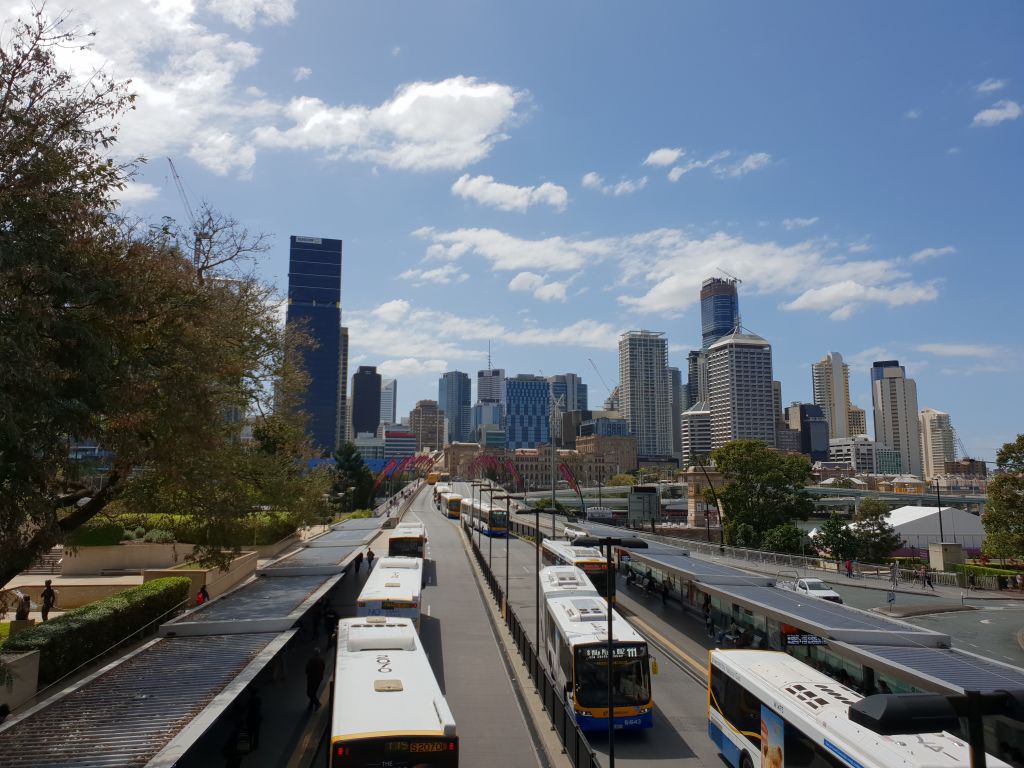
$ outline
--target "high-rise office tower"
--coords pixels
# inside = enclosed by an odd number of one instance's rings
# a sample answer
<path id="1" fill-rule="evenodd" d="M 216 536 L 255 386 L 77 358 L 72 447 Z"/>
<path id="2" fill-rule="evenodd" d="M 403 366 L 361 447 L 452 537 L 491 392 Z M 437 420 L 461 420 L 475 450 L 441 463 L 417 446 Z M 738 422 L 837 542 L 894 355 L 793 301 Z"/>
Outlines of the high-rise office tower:
<path id="1" fill-rule="evenodd" d="M 563 414 L 574 411 L 587 411 L 587 385 L 583 384 L 579 376 L 573 373 L 567 373 L 547 377 L 553 399 L 552 405 L 556 408 L 559 414 Z M 556 443 L 561 444 L 562 437 L 560 417 L 556 417 L 553 424 Z"/>
<path id="2" fill-rule="evenodd" d="M 490 403 L 503 403 L 505 395 L 505 370 L 489 368 L 484 370 L 479 370 L 477 376 L 477 402 Z"/>
<path id="3" fill-rule="evenodd" d="M 829 460 L 830 441 L 828 427 L 824 414 L 824 410 L 820 405 L 804 403 L 794 403 L 787 408 L 788 424 L 790 428 L 799 432 L 799 451 L 810 457 L 812 461 L 825 461 Z"/>
<path id="4" fill-rule="evenodd" d="M 382 378 L 374 366 L 360 366 L 352 377 L 351 398 L 352 415 L 351 419 L 352 439 L 363 433 L 376 434 L 380 421 L 381 382 Z"/>
<path id="5" fill-rule="evenodd" d="M 641 330 L 628 332 L 621 335 L 619 340 L 620 414 L 629 423 L 630 433 L 637 439 L 637 454 L 639 459 L 663 459 L 672 455 L 673 448 L 671 408 L 671 392 L 667 362 L 667 342 L 664 333 Z"/>
<path id="6" fill-rule="evenodd" d="M 849 433 L 850 400 L 849 395 L 849 366 L 844 362 L 841 353 L 829 352 L 822 360 L 812 365 L 812 380 L 813 402 L 821 408 L 828 424 L 831 438 L 847 437 Z"/>
<path id="7" fill-rule="evenodd" d="M 925 407 L 919 414 L 921 442 L 921 451 L 924 479 L 930 481 L 936 477 L 945 473 L 945 463 L 955 461 L 955 435 L 948 413 Z"/>
<path id="8" fill-rule="evenodd" d="M 735 279 L 713 277 L 703 281 L 700 293 L 702 333 L 702 348 L 707 349 L 717 340 L 736 329 L 740 322 L 737 283 Z"/>
<path id="9" fill-rule="evenodd" d="M 866 414 L 865 410 L 855 405 L 851 404 L 848 409 L 849 413 L 848 424 L 848 436 L 867 435 L 867 429 Z"/>
<path id="10" fill-rule="evenodd" d="M 922 477 L 921 444 L 916 381 L 906 378 L 905 369 L 895 360 L 875 361 L 871 369 L 872 398 L 874 414 L 875 441 L 890 449 L 899 451 L 901 473 Z"/>
<path id="11" fill-rule="evenodd" d="M 776 421 L 772 382 L 772 354 L 770 344 L 763 338 L 737 330 L 714 342 L 708 350 L 708 372 L 709 408 L 711 415 L 712 442 L 714 449 L 735 439 L 759 439 L 774 448 Z"/>
<path id="12" fill-rule="evenodd" d="M 682 450 L 681 415 L 688 407 L 684 393 L 686 388 L 683 384 L 681 372 L 678 367 L 669 366 L 668 369 L 671 401 L 672 437 L 672 455 L 678 461 L 681 457 Z"/>
<path id="13" fill-rule="evenodd" d="M 458 371 L 445 372 L 440 378 L 438 386 L 438 405 L 444 412 L 448 420 L 448 431 L 447 436 L 449 442 L 469 442 L 472 437 L 471 404 L 471 382 L 468 374 Z"/>
<path id="14" fill-rule="evenodd" d="M 426 449 L 437 450 L 442 449 L 446 443 L 445 426 L 445 415 L 439 407 L 437 402 L 432 400 L 422 400 L 417 402 L 415 408 L 410 412 L 409 421 L 410 431 L 416 435 L 416 444 L 418 452 Z"/>
<path id="15" fill-rule="evenodd" d="M 711 428 L 711 414 L 707 404 L 703 402 L 697 402 L 681 415 L 681 459 L 683 467 L 692 466 L 696 460 L 696 456 L 700 456 L 702 461 L 706 461 L 712 449 Z"/>
<path id="16" fill-rule="evenodd" d="M 392 378 L 388 379 L 382 379 L 381 388 L 380 424 L 385 425 L 397 424 L 397 380 Z"/>
<path id="17" fill-rule="evenodd" d="M 691 406 L 699 402 L 707 402 L 707 367 L 706 350 L 690 350 L 687 359 L 687 393 L 688 405 Z"/>
<path id="18" fill-rule="evenodd" d="M 302 328 L 316 343 L 315 348 L 305 349 L 302 354 L 303 364 L 310 381 L 298 407 L 308 416 L 307 430 L 315 446 L 323 451 L 332 452 L 336 449 L 341 431 L 339 423 L 339 409 L 341 346 L 341 299 L 342 240 L 300 236 L 291 236 L 289 257 L 287 323 Z"/>
<path id="19" fill-rule="evenodd" d="M 534 448 L 542 444 L 550 444 L 550 386 L 547 380 L 539 376 L 523 374 L 505 379 L 505 429 L 508 449 Z"/>
<path id="20" fill-rule="evenodd" d="M 349 441 L 350 415 L 348 393 L 348 362 L 349 340 L 349 328 L 342 326 L 340 330 L 340 365 L 337 428 L 338 444 Z"/>

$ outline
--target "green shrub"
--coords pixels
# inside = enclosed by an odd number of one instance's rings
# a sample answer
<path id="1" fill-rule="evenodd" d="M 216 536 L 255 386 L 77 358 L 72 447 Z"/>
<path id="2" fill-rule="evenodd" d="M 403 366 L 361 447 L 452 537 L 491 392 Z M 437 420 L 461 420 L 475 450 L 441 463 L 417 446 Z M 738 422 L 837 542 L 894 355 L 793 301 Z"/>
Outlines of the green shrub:
<path id="1" fill-rule="evenodd" d="M 137 526 L 134 531 L 134 539 L 142 539 L 146 532 L 145 528 L 142 526 Z"/>
<path id="2" fill-rule="evenodd" d="M 170 531 L 159 529 L 152 529 L 145 534 L 144 539 L 145 542 L 156 543 L 174 543 L 176 540 L 174 534 Z"/>
<path id="3" fill-rule="evenodd" d="M 185 607 L 191 581 L 187 578 L 174 577 L 154 580 L 70 611 L 7 639 L 0 649 L 6 653 L 20 653 L 35 650 L 40 651 L 39 686 L 44 686 L 62 678 L 93 658 L 140 631 L 154 631 L 157 625 L 151 622 L 169 620 L 179 607 Z"/>
<path id="4" fill-rule="evenodd" d="M 361 509 L 355 511 L 348 515 L 346 519 L 360 519 L 369 518 L 373 517 L 373 511 L 368 509 Z"/>
<path id="5" fill-rule="evenodd" d="M 949 566 L 949 570 L 956 572 L 962 572 L 973 573 L 976 575 L 1010 575 L 1014 576 L 1021 571 L 997 568 L 991 566 L 969 565 L 961 565 L 957 564 Z"/>
<path id="6" fill-rule="evenodd" d="M 114 521 L 94 518 L 78 528 L 68 536 L 66 544 L 71 547 L 78 547 L 116 545 L 121 541 L 125 533 L 121 524 Z"/>

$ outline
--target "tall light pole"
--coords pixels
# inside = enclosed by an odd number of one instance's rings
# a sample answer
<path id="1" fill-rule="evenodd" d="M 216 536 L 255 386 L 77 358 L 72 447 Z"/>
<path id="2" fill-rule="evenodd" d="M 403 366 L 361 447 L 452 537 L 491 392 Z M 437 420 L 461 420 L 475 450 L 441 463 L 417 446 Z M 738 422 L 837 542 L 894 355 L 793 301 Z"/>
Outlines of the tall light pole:
<path id="1" fill-rule="evenodd" d="M 615 602 L 616 575 L 614 562 L 611 556 L 612 546 L 624 546 L 632 549 L 648 547 L 647 541 L 637 538 L 601 537 L 580 537 L 573 542 L 576 546 L 604 547 L 608 577 L 607 604 L 607 638 L 606 642 L 607 668 L 608 746 L 609 768 L 615 767 L 614 712 L 613 665 L 613 614 Z"/>
<path id="2" fill-rule="evenodd" d="M 720 553 L 724 553 L 724 529 L 723 510 L 714 488 L 701 457 L 699 454 L 695 454 L 694 457 L 701 469 L 709 486 L 709 488 L 715 501 L 715 504 L 718 511 L 718 522 L 720 533 Z M 708 514 L 705 509 L 705 516 Z"/>
<path id="3" fill-rule="evenodd" d="M 488 524 L 491 529 L 489 535 L 489 542 L 488 565 L 489 569 L 491 568 L 493 545 L 494 532 L 493 532 L 491 516 L 493 512 L 493 508 L 494 490 L 493 486 L 488 486 L 487 491 L 489 495 L 488 520 Z M 507 522 L 506 524 L 506 537 L 507 535 Z"/>
<path id="4" fill-rule="evenodd" d="M 554 513 L 556 509 L 556 455 L 554 435 L 555 431 L 554 426 L 556 416 L 559 412 L 559 408 L 565 404 L 565 395 L 561 395 L 556 399 L 554 395 L 554 389 L 552 384 L 549 389 L 549 395 L 550 399 L 549 408 L 549 433 L 551 453 L 550 471 L 551 481 L 552 538 L 556 538 Z"/>
<path id="5" fill-rule="evenodd" d="M 471 521 L 470 540 L 472 538 L 475 526 L 475 521 L 477 517 L 477 488 L 482 487 L 483 483 L 479 480 L 475 480 L 470 482 L 471 488 Z M 482 491 L 480 495 L 482 498 Z"/>
<path id="6" fill-rule="evenodd" d="M 505 548 L 505 585 L 503 605 L 503 616 L 507 618 L 508 604 L 509 578 L 509 543 L 510 535 L 508 530 L 510 510 L 510 500 L 514 497 L 506 493 L 493 498 L 499 500 L 505 500 L 506 504 L 506 525 Z"/>
<path id="7" fill-rule="evenodd" d="M 942 517 L 942 509 L 939 482 L 938 478 L 935 478 L 935 486 L 938 508 L 939 533 L 940 537 L 940 545 L 945 541 L 943 532 Z"/>

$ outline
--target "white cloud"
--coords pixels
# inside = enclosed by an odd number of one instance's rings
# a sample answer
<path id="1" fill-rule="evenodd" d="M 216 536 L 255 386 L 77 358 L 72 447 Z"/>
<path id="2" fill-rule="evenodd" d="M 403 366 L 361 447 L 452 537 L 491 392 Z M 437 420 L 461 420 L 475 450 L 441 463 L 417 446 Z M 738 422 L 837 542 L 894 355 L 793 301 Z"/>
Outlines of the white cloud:
<path id="1" fill-rule="evenodd" d="M 1000 90 L 1004 88 L 1008 85 L 1008 80 L 1002 79 L 987 78 L 987 79 L 976 85 L 975 90 L 979 93 L 988 93 Z"/>
<path id="2" fill-rule="evenodd" d="M 692 160 L 681 166 L 676 166 L 671 169 L 668 174 L 668 178 L 671 182 L 675 183 L 684 175 L 694 170 L 708 167 L 713 165 L 730 156 L 730 151 L 719 151 L 704 160 Z"/>
<path id="3" fill-rule="evenodd" d="M 596 190 L 606 195 L 619 196 L 632 194 L 643 189 L 646 185 L 648 180 L 646 176 L 639 179 L 632 180 L 624 179 L 615 184 L 605 184 L 604 180 L 600 175 L 595 172 L 589 172 L 583 176 L 581 183 L 584 188 Z"/>
<path id="4" fill-rule="evenodd" d="M 440 232 L 430 228 L 422 228 L 412 234 L 431 241 L 427 251 L 427 258 L 450 261 L 470 256 L 478 256 L 488 261 L 494 271 L 573 271 L 614 254 L 615 240 L 572 240 L 559 237 L 553 237 L 541 240 L 525 240 L 494 229 L 463 229 L 446 232 Z"/>
<path id="5" fill-rule="evenodd" d="M 940 369 L 940 373 L 944 375 L 958 375 L 971 376 L 979 374 L 1006 373 L 1009 369 L 1007 367 L 993 364 L 974 364 L 972 365 L 960 366 L 956 368 L 944 368 Z"/>
<path id="6" fill-rule="evenodd" d="M 447 264 L 430 270 L 410 269 L 399 274 L 399 278 L 409 280 L 418 285 L 426 283 L 447 284 L 454 282 L 463 282 L 468 279 L 469 275 L 463 272 L 457 267 L 451 264 Z"/>
<path id="7" fill-rule="evenodd" d="M 892 353 L 888 348 L 881 346 L 874 346 L 865 349 L 851 356 L 847 357 L 847 362 L 852 366 L 861 368 L 866 367 L 872 364 L 876 361 L 892 359 L 896 359 L 897 356 Z"/>
<path id="8" fill-rule="evenodd" d="M 132 182 L 127 184 L 125 188 L 116 193 L 115 198 L 123 205 L 131 205 L 155 199 L 160 195 L 160 189 L 156 186 L 148 183 Z"/>
<path id="9" fill-rule="evenodd" d="M 526 97 L 525 93 L 503 84 L 480 81 L 472 77 L 458 76 L 437 82 L 415 82 L 399 87 L 393 98 L 375 107 L 354 105 L 332 106 L 317 98 L 301 97 L 292 100 L 283 112 L 293 125 L 284 129 L 268 126 L 257 129 L 255 135 L 258 144 L 281 149 L 320 149 L 330 158 L 344 157 L 376 163 L 395 168 L 416 170 L 461 169 L 486 157 L 496 143 L 508 137 L 504 132 L 517 116 L 516 108 Z"/>
<path id="10" fill-rule="evenodd" d="M 913 120 L 914 119 L 918 119 L 921 115 L 920 110 L 915 109 L 911 109 L 904 113 L 905 118 Z"/>
<path id="11" fill-rule="evenodd" d="M 972 126 L 992 127 L 1004 122 L 1018 119 L 1024 112 L 1019 104 L 1010 100 L 1000 100 L 987 109 L 981 111 L 975 115 L 972 122 Z"/>
<path id="12" fill-rule="evenodd" d="M 567 283 L 555 281 L 544 285 L 534 291 L 534 297 L 544 302 L 559 301 L 565 302 L 566 298 Z"/>
<path id="13" fill-rule="evenodd" d="M 771 163 L 772 159 L 770 154 L 762 152 L 747 155 L 740 163 L 727 167 L 719 167 L 714 170 L 716 174 L 734 178 L 740 177 L 748 173 L 762 169 L 766 167 Z"/>
<path id="14" fill-rule="evenodd" d="M 668 166 L 673 164 L 686 152 L 681 148 L 660 148 L 649 153 L 649 154 L 642 164 L 652 166 Z"/>
<path id="15" fill-rule="evenodd" d="M 381 304 L 371 312 L 374 316 L 383 321 L 393 323 L 400 321 L 409 313 L 411 306 L 408 301 L 400 299 L 396 299 Z"/>
<path id="16" fill-rule="evenodd" d="M 956 248 L 952 246 L 946 246 L 937 248 L 925 248 L 915 252 L 909 257 L 911 262 L 918 263 L 937 257 L 949 254 L 956 253 Z"/>
<path id="17" fill-rule="evenodd" d="M 923 285 L 908 282 L 885 286 L 865 284 L 856 280 L 849 279 L 826 286 L 808 289 L 793 301 L 783 305 L 784 310 L 808 310 L 831 311 L 830 318 L 836 320 L 848 319 L 863 303 L 879 303 L 891 306 L 899 306 L 934 300 L 938 295 L 937 289 L 932 285 L 927 284 Z"/>
<path id="18" fill-rule="evenodd" d="M 496 182 L 493 177 L 484 175 L 473 177 L 465 174 L 454 183 L 451 189 L 452 193 L 466 199 L 471 199 L 483 205 L 494 207 L 500 210 L 524 212 L 532 205 L 545 204 L 561 211 L 565 209 L 568 201 L 568 193 L 564 187 L 548 182 L 535 187 L 531 186 L 522 187 Z"/>
<path id="19" fill-rule="evenodd" d="M 510 281 L 508 286 L 511 291 L 518 292 L 529 292 L 537 299 L 545 302 L 556 301 L 565 301 L 568 283 L 556 281 L 547 284 L 544 277 L 532 272 L 526 271 L 518 274 Z"/>
<path id="20" fill-rule="evenodd" d="M 873 246 L 865 240 L 860 240 L 849 245 L 848 249 L 850 253 L 864 253 L 872 250 Z"/>
<path id="21" fill-rule="evenodd" d="M 819 221 L 819 217 L 812 217 L 808 218 L 789 218 L 782 220 L 782 225 L 786 230 L 791 230 L 803 228 L 811 226 Z"/>
<path id="22" fill-rule="evenodd" d="M 1000 348 L 992 345 L 963 343 L 927 343 L 915 346 L 917 351 L 944 357 L 958 357 L 991 358 L 1004 354 Z"/>
<path id="23" fill-rule="evenodd" d="M 401 51 L 401 47 L 396 45 L 392 48 L 391 53 L 392 56 L 397 56 L 399 55 Z"/>
<path id="24" fill-rule="evenodd" d="M 946 154 L 952 155 L 959 154 L 961 150 L 956 146 L 951 146 L 946 150 Z"/>
<path id="25" fill-rule="evenodd" d="M 411 357 L 407 357 L 399 359 L 387 359 L 377 365 L 378 372 L 383 376 L 390 378 L 394 378 L 427 374 L 441 374 L 448 370 L 448 362 L 441 359 L 422 359 Z"/>
<path id="26" fill-rule="evenodd" d="M 226 21 L 244 29 L 250 29 L 255 22 L 267 25 L 287 23 L 295 16 L 295 0 L 209 0 L 208 9 L 219 15 Z"/>
<path id="27" fill-rule="evenodd" d="M 508 286 L 511 291 L 517 291 L 532 292 L 544 284 L 544 279 L 542 276 L 531 272 L 526 271 L 518 273 L 510 282 Z"/>
<path id="28" fill-rule="evenodd" d="M 313 69 L 303 66 L 297 68 L 293 71 L 294 81 L 299 82 L 308 79 L 313 73 Z"/>

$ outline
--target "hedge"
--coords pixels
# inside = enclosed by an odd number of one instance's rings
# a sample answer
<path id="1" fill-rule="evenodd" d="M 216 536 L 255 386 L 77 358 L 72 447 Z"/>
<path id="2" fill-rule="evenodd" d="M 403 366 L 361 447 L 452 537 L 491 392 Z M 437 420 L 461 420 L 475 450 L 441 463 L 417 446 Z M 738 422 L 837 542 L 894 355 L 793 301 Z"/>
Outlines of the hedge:
<path id="1" fill-rule="evenodd" d="M 75 530 L 68 536 L 67 545 L 74 547 L 79 547 L 115 545 L 123 539 L 125 526 L 116 521 L 94 518 Z"/>
<path id="2" fill-rule="evenodd" d="M 984 566 L 971 564 L 965 565 L 955 564 L 950 566 L 951 571 L 960 572 L 965 570 L 976 575 L 1007 575 L 1014 576 L 1022 571 L 999 568 L 990 566 Z"/>
<path id="3" fill-rule="evenodd" d="M 72 610 L 7 639 L 0 648 L 4 653 L 20 653 L 36 650 L 40 651 L 39 684 L 44 686 L 58 680 L 137 632 L 155 630 L 156 625 L 146 627 L 158 619 L 169 620 L 175 609 L 187 600 L 191 580 L 182 576 L 154 580 Z"/>

